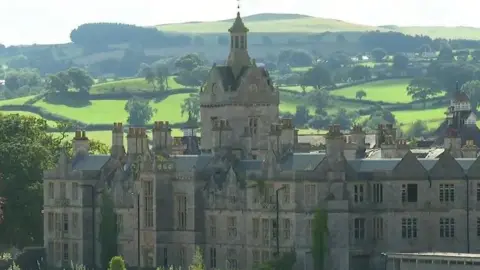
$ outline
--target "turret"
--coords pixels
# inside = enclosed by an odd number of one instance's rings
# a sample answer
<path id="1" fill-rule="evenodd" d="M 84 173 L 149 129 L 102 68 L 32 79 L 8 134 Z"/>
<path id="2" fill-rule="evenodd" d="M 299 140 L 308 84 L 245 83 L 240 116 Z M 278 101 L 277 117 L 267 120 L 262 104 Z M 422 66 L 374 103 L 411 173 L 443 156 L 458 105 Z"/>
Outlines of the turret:
<path id="1" fill-rule="evenodd" d="M 78 130 L 75 132 L 75 136 L 73 140 L 73 151 L 74 155 L 81 154 L 88 155 L 89 149 L 89 140 L 87 136 L 85 131 Z"/>
<path id="2" fill-rule="evenodd" d="M 344 149 L 345 145 L 345 140 L 339 125 L 331 125 L 328 132 L 325 137 L 326 149 L 326 154 L 328 159 L 332 162 L 340 159 L 340 158 L 343 154 Z"/>
<path id="3" fill-rule="evenodd" d="M 285 119 L 281 119 L 281 134 L 280 139 L 281 143 L 281 147 L 284 151 L 288 149 L 293 151 L 295 143 L 295 129 L 293 125 L 293 122 L 291 118 L 283 118 Z"/>
<path id="4" fill-rule="evenodd" d="M 228 57 L 227 64 L 231 67 L 235 77 L 237 76 L 243 67 L 251 65 L 251 61 L 248 52 L 248 47 L 247 34 L 249 30 L 244 24 L 239 12 L 231 28 L 229 29 L 231 42 L 230 43 L 230 53 Z"/>
<path id="5" fill-rule="evenodd" d="M 456 130 L 452 128 L 448 128 L 444 140 L 444 145 L 445 151 L 450 151 L 451 155 L 456 158 L 461 156 L 461 139 L 458 135 Z"/>
<path id="6" fill-rule="evenodd" d="M 127 140 L 128 154 L 142 154 L 147 152 L 148 150 L 148 137 L 146 133 L 146 129 L 144 128 L 136 128 L 130 127 L 127 136 Z"/>
<path id="7" fill-rule="evenodd" d="M 467 140 L 465 145 L 461 148 L 462 156 L 464 158 L 477 158 L 477 154 L 478 148 L 475 144 L 473 140 Z"/>
<path id="8" fill-rule="evenodd" d="M 382 144 L 380 145 L 381 151 L 381 157 L 386 159 L 391 158 L 397 158 L 396 145 L 396 143 L 393 136 L 391 135 L 386 135 L 384 140 Z"/>
<path id="9" fill-rule="evenodd" d="M 112 157 L 118 158 L 124 155 L 125 153 L 124 141 L 123 132 L 123 127 L 122 123 L 115 123 L 117 122 L 113 123 L 112 136 L 112 140 L 111 153 Z"/>
<path id="10" fill-rule="evenodd" d="M 251 157 L 252 145 L 252 139 L 251 132 L 249 127 L 245 127 L 244 130 L 244 132 L 241 137 L 241 141 L 243 150 L 243 155 L 244 159 L 248 159 Z"/>
<path id="11" fill-rule="evenodd" d="M 165 151 L 170 152 L 172 146 L 173 140 L 172 136 L 171 135 L 171 129 L 168 121 L 162 122 L 164 121 L 155 121 L 152 130 L 153 148 L 156 150 L 161 150 Z"/>

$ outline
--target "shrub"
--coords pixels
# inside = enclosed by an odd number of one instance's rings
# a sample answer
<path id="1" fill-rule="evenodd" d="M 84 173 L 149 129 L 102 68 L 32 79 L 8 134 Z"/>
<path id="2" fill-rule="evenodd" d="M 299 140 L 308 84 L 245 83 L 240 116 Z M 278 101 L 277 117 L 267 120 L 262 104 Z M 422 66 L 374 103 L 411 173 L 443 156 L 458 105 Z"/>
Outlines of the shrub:
<path id="1" fill-rule="evenodd" d="M 109 268 L 107 269 L 112 270 L 126 270 L 125 264 L 123 258 L 120 256 L 114 256 L 110 261 Z"/>

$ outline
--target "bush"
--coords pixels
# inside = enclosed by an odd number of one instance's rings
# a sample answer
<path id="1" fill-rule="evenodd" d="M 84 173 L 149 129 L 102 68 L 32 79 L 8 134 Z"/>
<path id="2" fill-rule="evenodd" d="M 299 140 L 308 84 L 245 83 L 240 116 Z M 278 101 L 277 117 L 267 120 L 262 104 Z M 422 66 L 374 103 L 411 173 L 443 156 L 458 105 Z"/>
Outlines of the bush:
<path id="1" fill-rule="evenodd" d="M 120 256 L 114 256 L 110 261 L 108 270 L 126 270 L 125 264 L 123 258 Z"/>

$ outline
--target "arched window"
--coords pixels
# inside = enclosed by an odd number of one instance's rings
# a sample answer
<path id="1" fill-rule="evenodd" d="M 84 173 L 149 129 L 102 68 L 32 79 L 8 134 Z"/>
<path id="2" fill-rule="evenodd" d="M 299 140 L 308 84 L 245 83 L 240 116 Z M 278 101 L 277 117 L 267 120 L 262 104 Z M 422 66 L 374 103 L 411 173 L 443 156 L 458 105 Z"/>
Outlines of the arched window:
<path id="1" fill-rule="evenodd" d="M 240 36 L 240 47 L 241 49 L 245 49 L 246 48 L 245 43 L 245 36 Z"/>
<path id="2" fill-rule="evenodd" d="M 239 47 L 239 37 L 237 36 L 235 36 L 235 48 L 238 49 Z"/>

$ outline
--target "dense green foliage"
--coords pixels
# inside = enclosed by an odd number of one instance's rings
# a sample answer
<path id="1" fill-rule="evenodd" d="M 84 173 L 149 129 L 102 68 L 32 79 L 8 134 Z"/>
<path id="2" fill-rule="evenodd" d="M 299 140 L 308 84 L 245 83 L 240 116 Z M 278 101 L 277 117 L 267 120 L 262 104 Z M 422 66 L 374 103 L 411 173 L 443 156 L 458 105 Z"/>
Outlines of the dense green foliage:
<path id="1" fill-rule="evenodd" d="M 126 267 L 123 258 L 120 256 L 114 256 L 116 257 L 112 257 L 110 261 L 108 266 L 108 270 L 126 270 Z"/>
<path id="2" fill-rule="evenodd" d="M 144 126 L 148 122 L 149 122 L 152 117 L 156 111 L 150 104 L 148 100 L 144 100 L 139 98 L 132 98 L 126 103 L 125 107 L 125 111 L 127 111 L 129 115 L 127 120 L 129 124 L 133 125 Z"/>
<path id="3" fill-rule="evenodd" d="M 312 254 L 314 266 L 314 270 L 325 270 L 328 253 L 328 214 L 325 210 L 321 209 L 317 209 L 314 214 L 314 217 L 312 223 Z"/>

